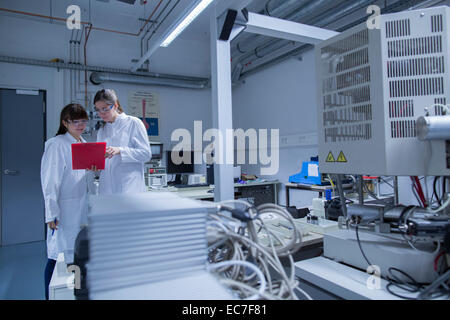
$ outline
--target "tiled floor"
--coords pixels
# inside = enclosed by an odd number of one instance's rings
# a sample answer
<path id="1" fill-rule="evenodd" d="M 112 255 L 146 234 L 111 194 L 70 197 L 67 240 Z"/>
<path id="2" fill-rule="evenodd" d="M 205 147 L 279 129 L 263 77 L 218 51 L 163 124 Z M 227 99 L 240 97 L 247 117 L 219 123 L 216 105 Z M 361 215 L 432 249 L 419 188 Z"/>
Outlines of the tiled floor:
<path id="1" fill-rule="evenodd" d="M 45 241 L 36 242 L 11 246 L 0 247 L 0 300 L 36 300 L 45 299 L 44 286 L 44 271 L 47 258 Z"/>

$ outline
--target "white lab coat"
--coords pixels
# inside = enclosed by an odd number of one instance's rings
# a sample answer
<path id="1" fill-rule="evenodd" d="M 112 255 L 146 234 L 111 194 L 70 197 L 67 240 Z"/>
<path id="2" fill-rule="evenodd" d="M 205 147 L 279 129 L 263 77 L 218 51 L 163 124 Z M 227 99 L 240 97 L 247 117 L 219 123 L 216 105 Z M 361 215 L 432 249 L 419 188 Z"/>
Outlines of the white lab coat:
<path id="1" fill-rule="evenodd" d="M 117 117 L 113 123 L 107 123 L 98 131 L 97 138 L 97 142 L 106 142 L 107 147 L 120 147 L 120 154 L 105 160 L 105 170 L 101 170 L 99 185 L 99 194 L 106 194 L 145 192 L 146 190 L 144 175 L 144 163 L 150 161 L 151 157 L 151 151 L 147 132 L 144 125 L 140 119 L 121 113 Z"/>
<path id="2" fill-rule="evenodd" d="M 71 144 L 77 143 L 76 139 L 72 137 L 69 133 L 50 138 L 45 144 L 45 149 L 41 163 L 41 181 L 45 204 L 45 223 L 58 219 L 57 231 L 56 229 L 53 234 L 51 229 L 47 226 L 47 254 L 49 259 L 57 259 L 58 253 L 63 252 L 66 263 L 72 263 L 73 259 L 75 240 L 82 224 L 87 224 L 87 196 L 88 188 L 85 170 L 72 170 L 72 159 Z"/>

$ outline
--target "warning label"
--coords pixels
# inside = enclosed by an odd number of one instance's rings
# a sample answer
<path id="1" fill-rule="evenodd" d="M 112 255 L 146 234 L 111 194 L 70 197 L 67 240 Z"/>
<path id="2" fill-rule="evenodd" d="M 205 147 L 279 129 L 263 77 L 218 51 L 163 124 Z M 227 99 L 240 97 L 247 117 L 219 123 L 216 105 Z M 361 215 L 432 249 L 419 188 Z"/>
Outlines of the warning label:
<path id="1" fill-rule="evenodd" d="M 338 157 L 337 162 L 347 162 L 347 160 L 343 152 L 341 151 Z"/>
<path id="2" fill-rule="evenodd" d="M 335 159 L 331 151 L 330 151 L 327 157 L 326 162 L 335 162 Z"/>

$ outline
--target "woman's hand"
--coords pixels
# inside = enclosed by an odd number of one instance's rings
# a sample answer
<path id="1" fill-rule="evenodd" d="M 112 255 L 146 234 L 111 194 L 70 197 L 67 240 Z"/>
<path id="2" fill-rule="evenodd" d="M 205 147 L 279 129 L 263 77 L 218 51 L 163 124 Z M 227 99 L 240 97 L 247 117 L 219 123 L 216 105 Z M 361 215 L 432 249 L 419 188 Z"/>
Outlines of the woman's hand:
<path id="1" fill-rule="evenodd" d="M 120 154 L 120 148 L 116 147 L 107 147 L 106 149 L 105 158 L 109 158 L 109 159 L 116 155 Z"/>
<path id="2" fill-rule="evenodd" d="M 55 230 L 57 230 L 58 220 L 55 219 L 55 221 L 52 221 L 47 223 L 50 229 Z"/>

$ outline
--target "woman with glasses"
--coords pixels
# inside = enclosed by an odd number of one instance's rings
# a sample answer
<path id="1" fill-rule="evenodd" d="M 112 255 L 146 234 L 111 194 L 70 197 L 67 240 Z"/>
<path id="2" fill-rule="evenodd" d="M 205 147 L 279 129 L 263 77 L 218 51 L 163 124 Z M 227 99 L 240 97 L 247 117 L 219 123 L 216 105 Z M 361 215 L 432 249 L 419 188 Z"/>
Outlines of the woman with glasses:
<path id="1" fill-rule="evenodd" d="M 71 145 L 75 143 L 82 143 L 86 142 L 81 136 L 88 123 L 88 115 L 83 107 L 78 104 L 69 104 L 62 109 L 60 116 L 60 125 L 56 136 L 45 142 L 45 149 L 41 163 L 41 181 L 45 204 L 45 221 L 48 225 L 47 232 L 47 251 L 48 259 L 45 271 L 45 287 L 46 299 L 48 299 L 49 284 L 59 252 L 64 254 L 65 262 L 69 264 L 73 262 L 75 240 L 82 224 L 86 224 L 86 209 L 87 183 L 85 170 L 72 170 L 72 162 Z"/>
<path id="2" fill-rule="evenodd" d="M 106 123 L 99 130 L 97 136 L 97 142 L 107 142 L 105 168 L 100 175 L 99 194 L 108 194 L 142 192 L 146 191 L 144 176 L 144 163 L 150 161 L 151 157 L 151 153 L 147 131 L 142 121 L 135 117 L 126 115 L 121 107 L 116 94 L 113 90 L 108 89 L 104 89 L 97 92 L 94 98 L 95 111 L 102 119 Z"/>

